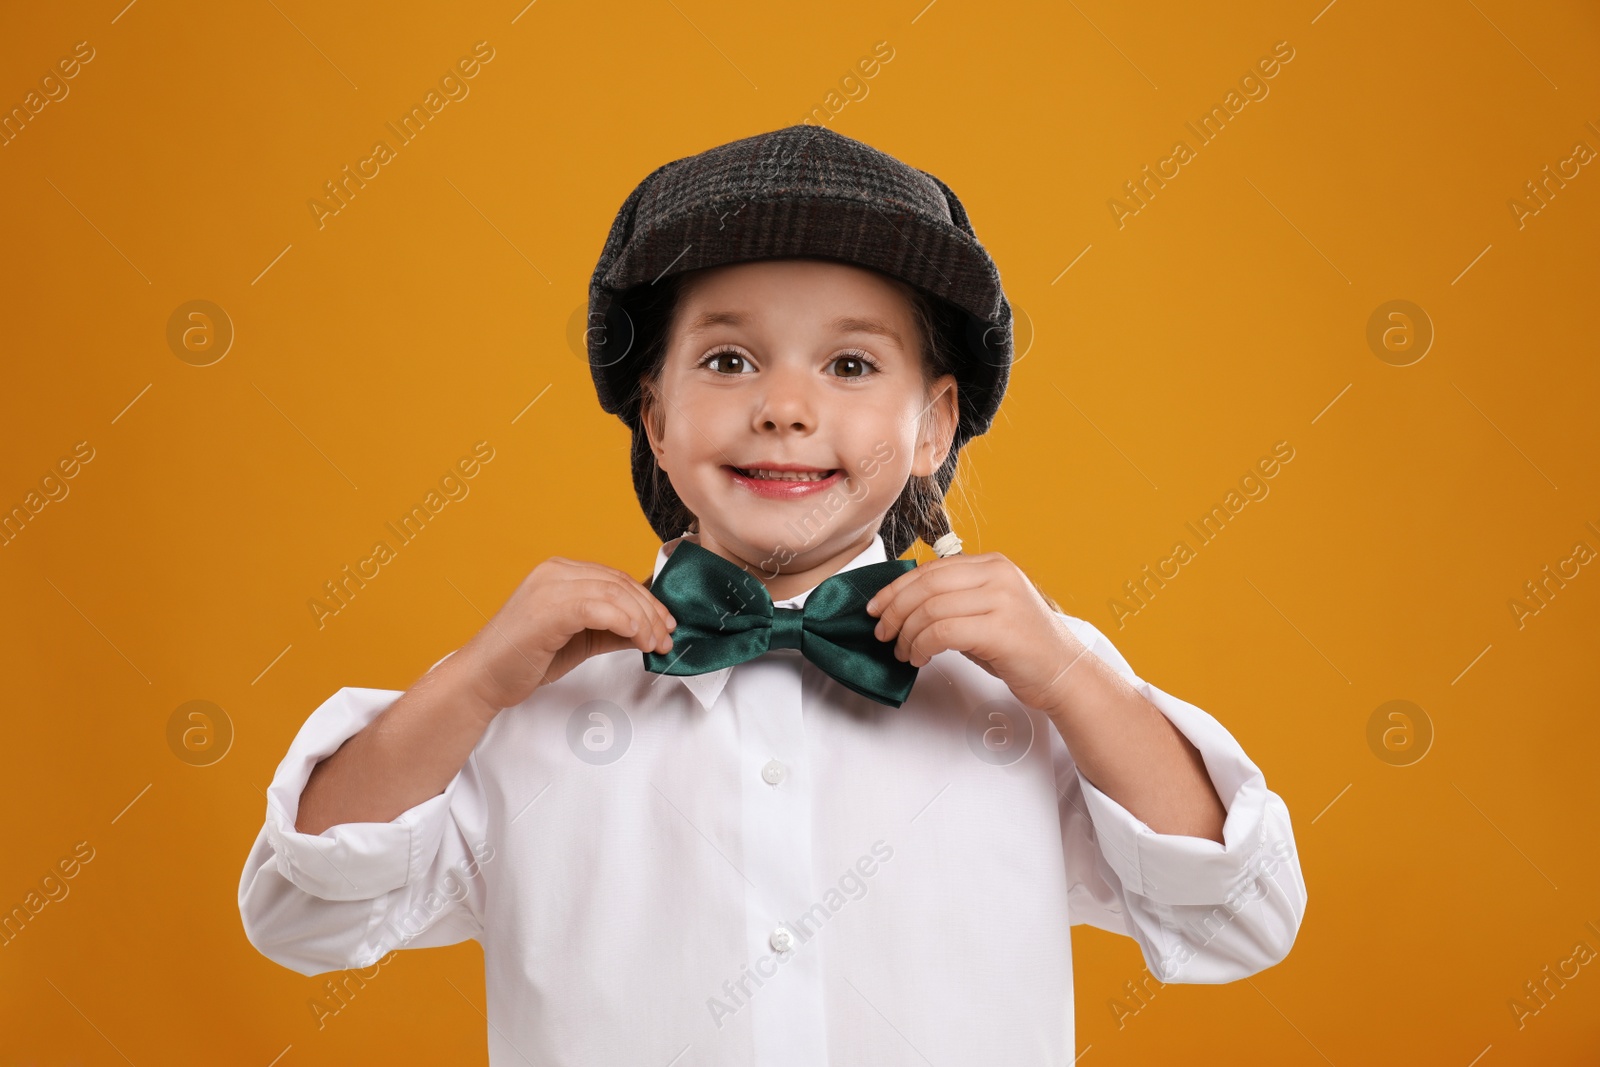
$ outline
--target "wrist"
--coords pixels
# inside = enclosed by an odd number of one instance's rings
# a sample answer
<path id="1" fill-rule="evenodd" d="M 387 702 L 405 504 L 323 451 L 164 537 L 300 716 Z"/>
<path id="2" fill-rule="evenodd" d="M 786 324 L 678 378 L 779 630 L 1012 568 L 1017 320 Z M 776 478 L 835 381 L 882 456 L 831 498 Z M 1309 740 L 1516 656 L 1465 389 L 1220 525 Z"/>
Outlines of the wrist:
<path id="1" fill-rule="evenodd" d="M 460 708 L 462 712 L 487 725 L 508 705 L 502 704 L 498 695 L 487 684 L 487 675 L 471 657 L 471 647 L 467 646 L 452 653 L 439 663 L 431 673 L 440 675 L 438 682 L 451 692 L 450 705 Z"/>
<path id="2" fill-rule="evenodd" d="M 1046 688 L 1040 699 L 1039 709 L 1060 727 L 1074 717 L 1074 709 L 1081 705 L 1087 687 L 1092 687 L 1097 680 L 1094 670 L 1093 655 L 1081 641 L 1069 635 L 1062 667 Z"/>

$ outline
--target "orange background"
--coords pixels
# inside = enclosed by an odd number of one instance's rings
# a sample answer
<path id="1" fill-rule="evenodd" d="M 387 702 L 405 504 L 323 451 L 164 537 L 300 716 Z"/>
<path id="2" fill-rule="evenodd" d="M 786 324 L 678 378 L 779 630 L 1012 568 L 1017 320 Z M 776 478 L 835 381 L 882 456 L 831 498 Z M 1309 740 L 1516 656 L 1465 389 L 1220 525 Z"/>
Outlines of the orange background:
<path id="1" fill-rule="evenodd" d="M 94 455 L 0 552 L 6 706 L 0 801 L 12 817 L 0 863 L 0 908 L 15 908 L 83 840 L 94 855 L 0 955 L 0 1064 L 483 1062 L 482 951 L 474 944 L 401 953 L 320 1031 L 307 1004 L 324 983 L 275 966 L 245 941 L 235 901 L 240 868 L 264 815 L 263 789 L 304 718 L 341 685 L 402 688 L 473 633 L 539 560 L 560 553 L 647 574 L 657 546 L 630 490 L 625 427 L 597 406 L 572 325 L 609 223 L 628 190 L 660 163 L 803 118 L 882 40 L 894 54 L 828 124 L 943 178 L 961 195 L 1031 335 L 995 429 L 966 449 L 952 510 L 969 551 L 1004 551 L 1071 612 L 1104 629 L 1143 677 L 1219 717 L 1292 809 L 1310 901 L 1298 943 L 1284 964 L 1226 987 L 1168 985 L 1119 1022 L 1110 1004 L 1144 968 L 1133 940 L 1076 929 L 1079 1061 L 1497 1065 L 1594 1062 L 1600 1042 L 1600 966 L 1585 966 L 1521 1025 L 1509 1002 L 1583 943 L 1600 951 L 1596 692 L 1600 581 L 1591 562 L 1520 626 L 1508 603 L 1581 542 L 1600 550 L 1593 312 L 1600 175 L 1585 165 L 1522 224 L 1507 203 L 1583 143 L 1600 150 L 1599 13 L 1584 3 L 1236 4 L 1204 12 L 1106 4 L 819 3 L 777 10 L 715 0 L 600 6 L 552 2 L 334 6 L 279 0 L 230 6 L 116 1 L 8 8 L 0 25 L 0 106 L 10 110 L 81 40 L 95 55 L 0 153 L 5 306 L 0 507 L 18 506 L 81 440 Z M 480 440 L 495 449 L 469 489 L 320 630 L 307 603 Z M 481 40 L 495 51 L 468 87 L 321 229 L 308 205 Z M 1122 628 L 1108 605 L 1281 440 L 1294 460 Z M 196 298 L 222 307 L 237 335 L 219 362 L 194 367 L 168 346 L 168 317 Z M 168 745 L 168 721 L 191 699 L 218 704 L 235 734 L 222 760 L 195 767 Z M 1374 309 L 1399 298 L 1420 307 L 1437 335 L 1420 361 L 1381 359 L 1366 337 Z M 1187 130 L 1282 40 L 1294 58 L 1203 148 Z M 1107 204 L 1182 137 L 1197 155 L 1120 228 Z M 1368 720 L 1391 699 L 1415 703 L 1434 737 L 1422 760 L 1403 766 L 1407 734 L 1369 745 Z"/>

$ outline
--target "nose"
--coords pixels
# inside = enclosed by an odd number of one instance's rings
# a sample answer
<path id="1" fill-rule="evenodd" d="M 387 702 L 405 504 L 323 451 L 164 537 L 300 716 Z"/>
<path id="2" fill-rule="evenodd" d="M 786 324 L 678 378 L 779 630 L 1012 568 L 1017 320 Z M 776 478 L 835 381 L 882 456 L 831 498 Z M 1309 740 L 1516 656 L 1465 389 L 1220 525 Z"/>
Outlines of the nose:
<path id="1" fill-rule="evenodd" d="M 778 362 L 773 369 L 766 372 L 766 381 L 754 414 L 756 428 L 763 431 L 778 428 L 807 432 L 816 429 L 817 409 L 809 371 L 805 367 Z"/>

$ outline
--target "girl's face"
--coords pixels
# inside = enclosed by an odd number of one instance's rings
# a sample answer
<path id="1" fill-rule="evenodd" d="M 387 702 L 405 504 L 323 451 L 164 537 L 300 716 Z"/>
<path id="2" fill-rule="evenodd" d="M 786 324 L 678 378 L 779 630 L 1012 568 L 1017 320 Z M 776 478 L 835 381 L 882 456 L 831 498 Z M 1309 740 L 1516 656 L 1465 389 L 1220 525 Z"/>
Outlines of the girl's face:
<path id="1" fill-rule="evenodd" d="M 949 374 L 924 387 L 921 332 L 905 284 L 871 270 L 835 261 L 786 258 L 739 263 L 696 271 L 686 283 L 673 318 L 659 384 L 661 428 L 652 425 L 652 397 L 646 396 L 644 424 L 658 463 L 689 510 L 699 519 L 700 544 L 770 580 L 782 571 L 799 592 L 811 570 L 831 573 L 865 548 L 912 475 L 931 475 L 945 459 L 956 427 L 956 380 Z M 821 481 L 770 480 L 754 473 L 775 468 L 804 468 Z M 790 594 L 768 582 L 775 600 Z"/>

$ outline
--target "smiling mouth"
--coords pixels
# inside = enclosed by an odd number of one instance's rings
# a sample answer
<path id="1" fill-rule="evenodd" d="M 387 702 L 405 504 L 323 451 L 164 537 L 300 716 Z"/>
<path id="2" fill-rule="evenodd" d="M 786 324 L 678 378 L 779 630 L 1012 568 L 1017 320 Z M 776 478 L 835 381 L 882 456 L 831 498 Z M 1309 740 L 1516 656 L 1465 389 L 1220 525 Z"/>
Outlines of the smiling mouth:
<path id="1" fill-rule="evenodd" d="M 730 466 L 729 468 L 742 476 L 753 480 L 783 482 L 813 482 L 826 480 L 837 473 L 839 469 L 812 472 L 792 471 L 770 471 L 742 468 Z"/>

